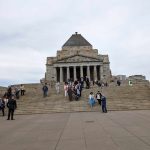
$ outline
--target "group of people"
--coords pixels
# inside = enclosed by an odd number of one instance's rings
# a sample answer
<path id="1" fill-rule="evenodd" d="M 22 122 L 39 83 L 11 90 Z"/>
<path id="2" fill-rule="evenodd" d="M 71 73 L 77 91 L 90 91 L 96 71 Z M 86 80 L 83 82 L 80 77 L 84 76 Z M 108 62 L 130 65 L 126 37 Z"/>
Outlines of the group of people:
<path id="1" fill-rule="evenodd" d="M 84 88 L 88 88 L 89 90 L 90 86 L 90 83 L 88 78 L 86 76 L 85 84 L 86 82 L 86 86 L 84 86 L 84 81 L 81 77 L 81 80 L 77 81 L 77 80 L 73 82 L 74 81 L 68 80 L 68 81 L 64 83 L 64 88 L 63 86 L 64 91 L 64 95 L 67 99 L 68 96 L 69 101 L 77 100 L 75 101 L 78 101 L 82 94 L 82 89 Z M 107 113 L 106 101 L 106 97 L 99 92 L 101 91 L 98 91 L 95 96 L 95 98 L 93 92 L 90 93 L 89 98 L 89 104 L 91 108 L 95 105 L 96 101 L 97 100 L 99 104 L 102 108 L 102 112 Z M 43 93 L 43 97 L 47 97 L 49 88 L 48 89 L 48 85 L 49 84 L 45 83 L 42 88 Z M 56 93 L 59 94 L 60 92 L 60 83 L 58 82 L 57 81 L 55 85 Z M 107 83 L 103 85 L 103 83 L 97 82 L 95 83 L 99 86 L 108 86 L 108 84 Z"/>
<path id="2" fill-rule="evenodd" d="M 17 104 L 16 99 L 19 99 L 20 95 L 23 96 L 24 96 L 25 92 L 25 88 L 23 84 L 19 85 L 21 86 L 9 86 L 7 89 L 7 90 L 4 94 L 0 99 L 0 111 L 2 111 L 2 116 L 5 116 L 5 110 L 7 106 L 8 110 L 8 116 L 7 120 L 14 120 L 14 112 L 17 107 Z"/>
<path id="3" fill-rule="evenodd" d="M 69 98 L 70 101 L 75 100 L 79 100 L 79 99 L 81 96 L 83 85 L 81 81 L 77 81 L 73 82 L 70 80 L 69 81 L 64 83 L 64 96 Z M 49 87 L 47 83 L 45 83 L 42 88 L 43 93 L 43 97 L 47 97 L 48 95 Z M 56 93 L 59 94 L 60 92 L 60 83 L 58 82 L 57 81 L 55 85 Z"/>
<path id="4" fill-rule="evenodd" d="M 102 108 L 102 112 L 105 113 L 107 113 L 106 101 L 106 97 L 100 93 L 100 92 L 99 90 L 96 94 L 96 96 L 94 96 L 93 92 L 90 92 L 89 99 L 89 104 L 91 108 L 92 109 L 96 102 L 96 100 L 97 100 L 99 104 Z"/>
<path id="5" fill-rule="evenodd" d="M 15 98 L 16 97 L 12 95 L 8 98 L 3 96 L 4 97 L 0 98 L 0 110 L 2 111 L 2 115 L 5 116 L 5 109 L 7 105 L 8 111 L 8 116 L 7 120 L 11 120 L 9 119 L 14 120 L 14 112 L 17 107 L 17 103 Z"/>
<path id="6" fill-rule="evenodd" d="M 77 81 L 73 82 L 69 81 L 71 82 L 65 82 L 64 87 L 64 94 L 66 98 L 68 96 L 70 101 L 75 100 L 79 100 L 79 98 L 80 98 L 82 94 L 82 90 L 83 86 L 81 81 Z"/>
<path id="7" fill-rule="evenodd" d="M 5 92 L 4 97 L 10 98 L 8 97 L 12 96 L 15 96 L 17 100 L 18 98 L 19 100 L 20 95 L 23 96 L 25 95 L 25 88 L 23 84 L 19 85 L 21 86 L 17 86 L 15 85 L 13 86 L 9 86 L 7 90 L 7 92 Z"/>
<path id="8" fill-rule="evenodd" d="M 64 96 L 67 97 L 67 95 L 70 101 L 75 100 L 79 100 L 79 98 L 80 98 L 82 94 L 82 90 L 84 86 L 84 82 L 82 82 L 82 79 L 81 81 L 77 81 L 73 82 L 69 81 L 64 83 Z M 99 104 L 102 108 L 102 112 L 107 113 L 106 101 L 106 97 L 99 92 L 101 91 L 98 91 L 95 96 L 95 98 L 93 92 L 90 93 L 89 98 L 89 103 L 91 108 L 95 105 L 96 101 L 97 100 Z M 89 83 L 86 83 L 86 87 L 84 88 L 90 88 L 90 84 Z M 56 92 L 58 87 L 59 91 L 60 90 L 57 85 L 58 83 L 57 81 L 56 86 Z M 106 85 L 105 85 L 103 86 L 108 86 Z M 87 81 L 88 82 L 88 78 Z"/>
<path id="9" fill-rule="evenodd" d="M 43 97 L 47 97 L 48 95 L 48 93 L 49 87 L 47 83 L 45 83 L 42 88 L 43 93 Z M 58 94 L 60 93 L 60 83 L 58 82 L 56 82 L 55 87 L 57 95 Z"/>

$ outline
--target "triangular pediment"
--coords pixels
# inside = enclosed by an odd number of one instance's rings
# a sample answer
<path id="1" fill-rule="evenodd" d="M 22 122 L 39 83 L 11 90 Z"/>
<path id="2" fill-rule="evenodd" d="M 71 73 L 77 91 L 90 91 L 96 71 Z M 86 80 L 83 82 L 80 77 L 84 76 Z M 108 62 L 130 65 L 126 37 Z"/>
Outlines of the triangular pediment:
<path id="1" fill-rule="evenodd" d="M 101 61 L 99 59 L 91 57 L 80 55 L 73 55 L 75 56 L 71 56 L 57 61 L 58 62 L 62 62 L 62 63 L 66 62 L 69 63 L 82 62 L 96 62 Z"/>

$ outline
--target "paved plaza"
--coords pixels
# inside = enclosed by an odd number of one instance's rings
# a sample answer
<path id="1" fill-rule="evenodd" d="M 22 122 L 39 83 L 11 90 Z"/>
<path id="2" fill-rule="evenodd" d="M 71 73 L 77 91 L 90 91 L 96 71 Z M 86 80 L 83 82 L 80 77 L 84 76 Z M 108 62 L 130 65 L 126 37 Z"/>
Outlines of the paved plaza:
<path id="1" fill-rule="evenodd" d="M 16 115 L 14 120 L 5 120 L 8 118 L 0 116 L 0 149 L 3 150 L 59 150 L 150 150 L 150 110 L 144 111 L 112 111 L 105 114 L 98 112 L 90 112 L 68 113 L 40 114 L 32 115 Z"/>

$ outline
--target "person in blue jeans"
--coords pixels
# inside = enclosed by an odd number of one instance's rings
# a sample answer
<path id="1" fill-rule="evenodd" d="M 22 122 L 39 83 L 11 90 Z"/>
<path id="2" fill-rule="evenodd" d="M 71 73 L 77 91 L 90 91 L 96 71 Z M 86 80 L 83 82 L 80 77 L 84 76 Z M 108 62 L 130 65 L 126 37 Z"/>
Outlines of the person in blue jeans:
<path id="1" fill-rule="evenodd" d="M 102 111 L 103 113 L 107 113 L 106 101 L 106 97 L 104 96 L 102 96 L 101 99 Z"/>
<path id="2" fill-rule="evenodd" d="M 93 105 L 94 107 L 95 101 L 95 100 L 93 92 L 90 92 L 89 99 L 89 103 L 92 109 Z"/>

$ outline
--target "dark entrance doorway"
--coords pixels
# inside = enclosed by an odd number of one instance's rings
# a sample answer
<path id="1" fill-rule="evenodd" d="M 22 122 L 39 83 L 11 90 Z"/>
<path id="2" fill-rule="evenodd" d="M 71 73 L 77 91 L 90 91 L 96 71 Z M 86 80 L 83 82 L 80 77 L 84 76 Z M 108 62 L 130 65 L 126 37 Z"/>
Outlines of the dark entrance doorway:
<path id="1" fill-rule="evenodd" d="M 76 74 L 77 80 L 80 80 L 80 67 L 76 67 Z"/>
<path id="2" fill-rule="evenodd" d="M 63 81 L 66 82 L 67 82 L 67 68 L 63 68 Z"/>
<path id="3" fill-rule="evenodd" d="M 60 68 L 57 67 L 56 69 L 57 73 L 57 77 L 56 81 L 59 82 L 60 82 Z"/>
<path id="4" fill-rule="evenodd" d="M 90 66 L 90 75 L 91 79 L 89 80 L 94 81 L 94 67 L 92 66 Z"/>
<path id="5" fill-rule="evenodd" d="M 83 75 L 84 81 L 86 79 L 87 73 L 87 67 L 83 67 Z"/>
<path id="6" fill-rule="evenodd" d="M 70 80 L 73 81 L 74 76 L 73 71 L 73 67 L 70 67 Z"/>
<path id="7" fill-rule="evenodd" d="M 97 66 L 97 79 L 99 82 L 100 78 L 100 68 L 101 67 Z"/>

